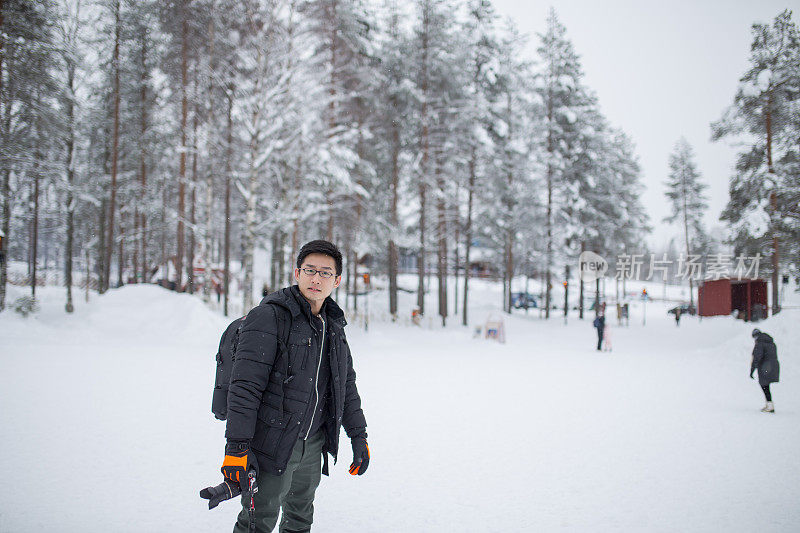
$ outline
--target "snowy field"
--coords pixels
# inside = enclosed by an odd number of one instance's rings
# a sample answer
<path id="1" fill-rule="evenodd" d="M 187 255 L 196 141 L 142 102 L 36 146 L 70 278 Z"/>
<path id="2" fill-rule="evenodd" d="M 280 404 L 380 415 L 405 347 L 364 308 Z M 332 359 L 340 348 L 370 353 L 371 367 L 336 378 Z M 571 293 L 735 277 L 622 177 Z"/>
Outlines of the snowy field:
<path id="1" fill-rule="evenodd" d="M 559 312 L 547 323 L 535 312 L 506 317 L 507 344 L 477 338 L 454 317 L 446 330 L 372 321 L 367 335 L 356 320 L 348 329 L 367 421 L 372 460 L 364 477 L 349 476 L 350 448 L 345 439 L 339 461 L 317 491 L 314 532 L 706 531 L 796 531 L 800 522 L 800 370 L 800 311 L 792 309 L 757 326 L 775 337 L 781 366 L 781 383 L 773 386 L 776 414 L 762 414 L 763 396 L 756 382 L 748 379 L 753 326 L 725 317 L 701 320 L 684 316 L 679 329 L 665 311 L 673 303 L 648 303 L 646 326 L 642 326 L 641 305 L 635 305 L 629 328 L 612 323 L 613 352 L 597 352 L 591 319 L 563 321 Z M 214 420 L 210 408 L 217 342 L 228 321 L 191 296 L 175 294 L 153 286 L 128 286 L 84 303 L 80 295 L 76 314 L 63 316 L 63 289 L 41 289 L 42 311 L 27 320 L 11 312 L 0 313 L 0 433 L 3 442 L 0 464 L 6 478 L 0 489 L 0 532 L 227 532 L 240 506 L 234 500 L 210 512 L 198 489 L 221 482 L 224 424 Z M 499 288 L 477 283 L 470 317 L 480 323 L 499 301 Z M 386 303 L 377 294 L 369 305 L 382 310 Z M 10 301 L 26 292 L 11 286 Z M 405 306 L 414 296 L 403 294 Z"/>

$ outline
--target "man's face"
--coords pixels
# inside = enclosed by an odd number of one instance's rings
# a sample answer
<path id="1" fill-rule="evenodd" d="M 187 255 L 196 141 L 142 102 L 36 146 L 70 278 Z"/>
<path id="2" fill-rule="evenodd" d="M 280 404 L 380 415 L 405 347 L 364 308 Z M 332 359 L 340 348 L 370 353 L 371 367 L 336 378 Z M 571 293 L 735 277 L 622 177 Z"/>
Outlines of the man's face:
<path id="1" fill-rule="evenodd" d="M 327 255 L 314 253 L 305 257 L 300 268 L 295 268 L 294 275 L 301 293 L 312 304 L 316 302 L 319 306 L 326 299 L 339 284 L 341 280 L 341 276 L 336 276 L 336 267 L 334 259 Z M 312 275 L 305 272 L 306 269 L 312 269 L 318 271 Z M 322 272 L 327 272 L 333 275 L 326 278 L 319 274 Z"/>

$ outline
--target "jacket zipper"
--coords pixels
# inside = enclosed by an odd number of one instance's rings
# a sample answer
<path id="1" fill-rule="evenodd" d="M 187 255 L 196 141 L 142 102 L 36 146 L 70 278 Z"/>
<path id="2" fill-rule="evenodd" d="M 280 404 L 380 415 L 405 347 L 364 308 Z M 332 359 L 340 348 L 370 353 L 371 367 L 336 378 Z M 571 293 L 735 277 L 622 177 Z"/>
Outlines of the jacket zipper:
<path id="1" fill-rule="evenodd" d="M 320 315 L 320 319 L 322 323 L 322 330 L 320 346 L 320 352 L 316 371 L 316 375 L 314 383 L 315 403 L 312 412 L 312 417 L 304 440 L 308 439 L 314 420 L 316 413 L 316 411 L 319 401 L 318 380 L 323 354 L 326 324 Z"/>

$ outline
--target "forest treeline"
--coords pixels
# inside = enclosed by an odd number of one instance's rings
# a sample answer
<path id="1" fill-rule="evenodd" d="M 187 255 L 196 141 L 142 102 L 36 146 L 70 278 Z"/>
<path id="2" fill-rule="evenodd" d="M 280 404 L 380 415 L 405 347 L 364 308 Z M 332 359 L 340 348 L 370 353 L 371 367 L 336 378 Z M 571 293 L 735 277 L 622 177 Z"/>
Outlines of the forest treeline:
<path id="1" fill-rule="evenodd" d="M 470 272 L 485 268 L 504 281 L 503 307 L 510 310 L 512 277 L 522 274 L 539 277 L 546 288 L 544 308 L 551 311 L 551 285 L 574 277 L 575 259 L 585 249 L 610 257 L 641 248 L 650 223 L 641 202 L 641 173 L 630 137 L 607 123 L 592 89 L 586 85 L 579 58 L 554 10 L 550 10 L 545 33 L 535 36 L 536 53 L 530 61 L 526 49 L 529 38 L 496 14 L 489 0 L 427 0 L 369 3 L 356 0 L 2 0 L 0 47 L 1 222 L 0 309 L 4 308 L 9 261 L 26 261 L 34 292 L 43 257 L 64 270 L 67 311 L 71 311 L 76 276 L 102 291 L 123 283 L 164 280 L 176 288 L 211 298 L 218 291 L 228 312 L 229 295 L 238 294 L 245 311 L 254 305 L 254 259 L 259 248 L 268 251 L 271 288 L 290 281 L 294 252 L 307 240 L 324 237 L 339 244 L 345 256 L 346 293 L 354 293 L 360 263 L 388 277 L 389 313 L 397 315 L 398 274 L 403 271 L 417 274 L 417 307 L 430 315 L 424 280 L 432 274 L 437 281 L 435 309 L 444 324 L 453 298 L 466 325 Z M 779 61 L 793 65 L 786 74 L 770 63 L 771 78 L 757 72 L 712 132 L 718 138 L 743 134 L 757 140 L 736 168 L 727 217 L 740 249 L 767 248 L 797 237 L 797 187 L 797 57 L 783 52 Z M 745 200 L 766 213 L 770 221 L 764 229 L 743 221 Z M 762 28 L 772 36 L 781 20 L 792 46 L 798 43 L 789 12 Z M 761 190 L 752 185 L 769 168 L 775 184 Z M 771 109 L 771 124 L 751 118 Z M 797 257 L 796 241 L 781 258 Z"/>

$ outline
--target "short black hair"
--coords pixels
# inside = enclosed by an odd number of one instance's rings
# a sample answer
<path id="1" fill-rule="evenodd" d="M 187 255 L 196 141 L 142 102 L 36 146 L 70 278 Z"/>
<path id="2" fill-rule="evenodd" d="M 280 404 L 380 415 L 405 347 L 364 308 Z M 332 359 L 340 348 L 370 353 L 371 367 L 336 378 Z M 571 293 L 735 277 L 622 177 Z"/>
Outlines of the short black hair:
<path id="1" fill-rule="evenodd" d="M 297 259 L 297 268 L 301 267 L 305 258 L 309 255 L 314 254 L 323 254 L 329 256 L 335 260 L 336 274 L 339 277 L 342 273 L 342 255 L 337 246 L 330 242 L 325 240 L 314 240 L 303 245 L 298 254 Z"/>

